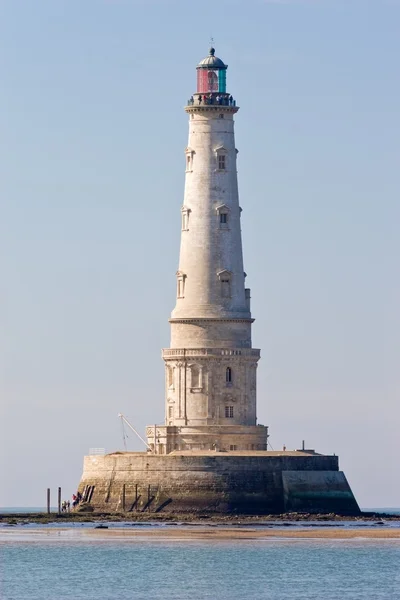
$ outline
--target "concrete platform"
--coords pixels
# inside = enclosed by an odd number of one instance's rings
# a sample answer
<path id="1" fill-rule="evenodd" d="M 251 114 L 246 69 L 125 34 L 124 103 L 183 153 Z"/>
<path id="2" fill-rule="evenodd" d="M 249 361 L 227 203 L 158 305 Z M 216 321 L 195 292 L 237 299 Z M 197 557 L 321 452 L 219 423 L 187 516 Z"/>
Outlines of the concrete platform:
<path id="1" fill-rule="evenodd" d="M 205 452 L 177 451 L 167 455 L 156 455 L 149 453 L 132 453 L 118 452 L 106 455 L 85 456 L 83 473 L 79 488 L 85 500 L 97 511 L 117 512 L 122 510 L 143 512 L 200 513 L 276 514 L 290 511 L 323 513 L 358 514 L 360 510 L 343 472 L 339 471 L 338 457 L 297 451 L 289 452 L 250 451 L 246 452 Z"/>

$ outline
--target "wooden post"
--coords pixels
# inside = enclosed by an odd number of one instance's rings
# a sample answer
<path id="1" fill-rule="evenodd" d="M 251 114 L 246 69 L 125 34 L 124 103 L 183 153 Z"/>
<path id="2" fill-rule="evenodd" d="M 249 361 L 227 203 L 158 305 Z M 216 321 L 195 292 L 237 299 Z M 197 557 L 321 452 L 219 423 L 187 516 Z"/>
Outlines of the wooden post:
<path id="1" fill-rule="evenodd" d="M 58 487 L 58 513 L 60 516 L 61 512 L 61 487 Z"/>
<path id="2" fill-rule="evenodd" d="M 47 488 L 47 513 L 50 514 L 50 488 Z"/>
<path id="3" fill-rule="evenodd" d="M 122 509 L 125 513 L 125 504 L 126 490 L 126 486 L 127 485 L 123 484 L 122 489 Z"/>

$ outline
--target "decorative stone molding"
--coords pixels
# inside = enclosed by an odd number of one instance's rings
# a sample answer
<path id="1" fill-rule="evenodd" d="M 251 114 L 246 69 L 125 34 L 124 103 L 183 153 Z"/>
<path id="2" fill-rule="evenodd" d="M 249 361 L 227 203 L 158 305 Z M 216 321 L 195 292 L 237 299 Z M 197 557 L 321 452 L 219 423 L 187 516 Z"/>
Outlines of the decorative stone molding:
<path id="1" fill-rule="evenodd" d="M 162 355 L 164 359 L 174 358 L 175 359 L 186 357 L 192 357 L 196 356 L 201 357 L 208 357 L 210 356 L 222 358 L 236 357 L 249 358 L 260 358 L 260 350 L 252 348 L 231 349 L 219 348 L 198 348 L 172 349 L 168 348 L 162 350 Z M 177 363 L 176 366 L 178 366 L 183 363 Z"/>

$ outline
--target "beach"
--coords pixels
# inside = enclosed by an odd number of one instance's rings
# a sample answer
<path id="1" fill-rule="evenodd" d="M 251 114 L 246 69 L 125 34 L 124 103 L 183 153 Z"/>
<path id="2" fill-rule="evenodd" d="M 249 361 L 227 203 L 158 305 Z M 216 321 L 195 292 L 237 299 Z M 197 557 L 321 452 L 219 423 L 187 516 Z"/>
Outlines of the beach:
<path id="1" fill-rule="evenodd" d="M 400 528 L 392 528 L 383 526 L 346 528 L 342 527 L 309 527 L 305 528 L 261 527 L 188 526 L 148 527 L 120 527 L 116 528 L 94 525 L 90 527 L 75 528 L 65 527 L 40 527 L 31 529 L 24 527 L 9 527 L 0 529 L 0 542 L 4 543 L 23 540 L 27 542 L 48 541 L 60 541 L 64 540 L 113 542 L 118 541 L 133 542 L 143 540 L 158 540 L 162 541 L 187 540 L 210 540 L 214 541 L 223 540 L 257 540 L 280 539 L 355 540 L 359 539 L 382 540 L 400 540 Z"/>

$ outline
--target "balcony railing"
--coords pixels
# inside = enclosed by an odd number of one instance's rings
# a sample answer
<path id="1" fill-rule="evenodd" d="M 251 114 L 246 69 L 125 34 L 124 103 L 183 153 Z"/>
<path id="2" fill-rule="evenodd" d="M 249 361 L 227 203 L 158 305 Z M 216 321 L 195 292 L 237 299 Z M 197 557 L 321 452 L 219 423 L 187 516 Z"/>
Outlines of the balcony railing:
<path id="1" fill-rule="evenodd" d="M 163 349 L 162 354 L 163 358 L 173 358 L 177 357 L 181 358 L 186 357 L 195 357 L 206 356 L 223 357 L 240 356 L 245 357 L 260 357 L 260 350 L 251 348 L 236 349 L 218 348 L 198 348 L 192 349 L 185 348 L 187 349 Z"/>
<path id="2" fill-rule="evenodd" d="M 213 94 L 213 95 L 200 94 L 192 97 L 187 101 L 187 106 L 205 106 L 209 105 L 216 106 L 223 106 L 236 107 L 236 100 L 232 96 L 224 95 Z"/>

